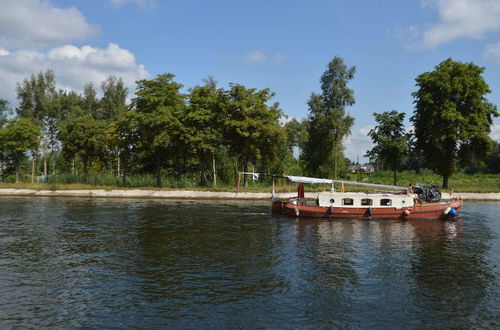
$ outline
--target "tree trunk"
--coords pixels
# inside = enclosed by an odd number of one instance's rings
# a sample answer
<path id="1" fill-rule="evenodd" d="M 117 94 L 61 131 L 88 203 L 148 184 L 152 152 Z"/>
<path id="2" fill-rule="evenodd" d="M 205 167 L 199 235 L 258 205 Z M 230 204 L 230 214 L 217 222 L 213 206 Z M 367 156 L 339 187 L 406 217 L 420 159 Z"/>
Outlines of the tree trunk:
<path id="1" fill-rule="evenodd" d="M 247 175 L 243 175 L 243 185 L 245 188 L 248 187 L 248 177 Z M 248 172 L 248 161 L 246 160 L 244 160 L 244 167 L 243 171 L 246 172 Z"/>
<path id="2" fill-rule="evenodd" d="M 19 183 L 19 179 L 20 165 L 20 161 L 18 160 L 16 160 L 15 167 L 15 183 Z"/>
<path id="3" fill-rule="evenodd" d="M 122 186 L 126 186 L 127 169 L 127 168 L 128 167 L 124 164 L 123 168 L 121 169 L 123 170 L 122 175 Z"/>
<path id="4" fill-rule="evenodd" d="M 83 172 L 84 170 L 83 177 L 83 183 L 86 184 L 87 184 L 88 180 L 88 157 L 85 157 L 83 161 L 84 161 L 84 165 Z"/>
<path id="5" fill-rule="evenodd" d="M 213 176 L 213 187 L 216 187 L 217 183 L 216 172 L 216 168 L 215 155 L 215 151 L 212 151 L 212 160 Z"/>
<path id="6" fill-rule="evenodd" d="M 337 141 L 335 137 L 334 144 L 334 179 L 337 179 Z"/>
<path id="7" fill-rule="evenodd" d="M 35 167 L 35 158 L 33 154 L 32 163 L 32 168 L 31 177 L 31 181 L 32 185 L 34 183 Z"/>
<path id="8" fill-rule="evenodd" d="M 51 159 L 50 157 L 52 164 L 52 175 L 55 176 L 56 172 L 56 160 L 54 156 L 54 154 L 55 153 L 51 152 Z"/>
<path id="9" fill-rule="evenodd" d="M 156 165 L 155 163 L 156 169 L 156 187 L 161 187 L 161 158 L 159 153 L 157 151 L 156 156 Z"/>
<path id="10" fill-rule="evenodd" d="M 121 166 L 120 161 L 121 157 L 120 156 L 120 152 L 117 152 L 117 170 L 116 175 L 119 176 L 120 174 Z"/>
<path id="11" fill-rule="evenodd" d="M 443 183 L 442 188 L 444 189 L 448 189 L 448 187 L 449 175 L 443 175 Z"/>
<path id="12" fill-rule="evenodd" d="M 48 172 L 47 159 L 47 155 L 45 151 L 44 152 L 44 157 L 43 155 L 44 161 L 44 178 L 45 182 L 47 181 L 48 177 Z"/>

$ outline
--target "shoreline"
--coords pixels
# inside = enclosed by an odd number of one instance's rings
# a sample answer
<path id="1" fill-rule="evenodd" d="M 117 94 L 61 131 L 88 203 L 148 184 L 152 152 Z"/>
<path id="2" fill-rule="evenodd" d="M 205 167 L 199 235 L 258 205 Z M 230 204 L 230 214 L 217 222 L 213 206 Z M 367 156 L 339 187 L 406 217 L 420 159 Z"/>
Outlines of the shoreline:
<path id="1" fill-rule="evenodd" d="M 208 191 L 176 190 L 165 191 L 157 190 L 106 190 L 102 189 L 76 190 L 42 190 L 26 189 L 2 188 L 0 191 L 0 196 L 24 196 L 57 197 L 75 197 L 110 198 L 140 198 L 163 199 L 190 199 L 235 200 L 270 200 L 270 193 L 237 192 L 214 192 Z M 462 200 L 487 201 L 500 201 L 500 193 L 453 193 L 451 197 L 462 196 Z M 278 197 L 285 198 L 290 198 L 296 196 L 296 192 L 277 194 Z M 305 193 L 307 199 L 316 199 L 317 193 Z M 443 198 L 450 198 L 450 193 L 442 193 Z"/>

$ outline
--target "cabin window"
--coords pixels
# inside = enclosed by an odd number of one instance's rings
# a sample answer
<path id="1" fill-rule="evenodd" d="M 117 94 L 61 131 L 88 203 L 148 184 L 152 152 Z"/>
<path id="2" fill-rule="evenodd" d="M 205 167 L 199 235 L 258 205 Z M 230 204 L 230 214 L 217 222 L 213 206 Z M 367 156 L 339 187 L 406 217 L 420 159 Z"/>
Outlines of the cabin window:
<path id="1" fill-rule="evenodd" d="M 391 206 L 392 204 L 392 200 L 390 199 L 381 199 L 380 201 L 380 205 L 383 206 Z"/>
<path id="2" fill-rule="evenodd" d="M 334 199 L 330 199 L 330 203 L 333 204 L 334 204 L 335 200 Z"/>
<path id="3" fill-rule="evenodd" d="M 351 198 L 344 198 L 342 201 L 343 205 L 353 205 L 353 199 Z"/>
<path id="4" fill-rule="evenodd" d="M 361 205 L 364 206 L 368 206 L 373 205 L 373 200 L 368 198 L 365 198 L 361 199 Z"/>

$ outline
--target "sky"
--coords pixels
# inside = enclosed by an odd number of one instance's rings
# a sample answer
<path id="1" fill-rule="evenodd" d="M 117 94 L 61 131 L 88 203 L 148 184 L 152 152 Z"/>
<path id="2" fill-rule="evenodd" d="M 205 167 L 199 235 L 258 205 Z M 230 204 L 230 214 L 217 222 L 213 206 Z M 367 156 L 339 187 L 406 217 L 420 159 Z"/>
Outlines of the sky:
<path id="1" fill-rule="evenodd" d="M 274 100 L 289 118 L 304 119 L 308 114 L 306 102 L 312 92 L 320 92 L 319 80 L 329 61 L 336 56 L 343 58 L 346 65 L 356 67 L 356 75 L 348 86 L 355 91 L 356 104 L 346 109 L 355 120 L 351 135 L 345 141 L 345 154 L 352 160 L 364 161 L 363 155 L 371 146 L 367 133 L 375 124 L 373 113 L 394 110 L 407 113 L 406 127 L 411 130 L 410 118 L 414 110 L 412 94 L 416 89 L 415 78 L 448 58 L 463 62 L 472 62 L 486 69 L 483 75 L 492 92 L 487 97 L 492 103 L 500 105 L 500 0 L 255 0 L 251 1 L 207 0 L 0 0 L 0 98 L 7 99 L 13 107 L 17 106 L 15 86 L 33 74 L 50 69 L 54 71 L 58 87 L 82 92 L 85 83 L 92 82 L 97 88 L 110 75 L 122 78 L 133 95 L 136 80 L 153 78 L 162 73 L 175 73 L 175 81 L 184 85 L 184 90 L 202 83 L 203 78 L 213 76 L 220 87 L 227 87 L 229 83 L 238 83 L 250 88 L 270 88 L 275 94 Z M 500 142 L 500 118 L 495 118 L 490 137 Z"/>

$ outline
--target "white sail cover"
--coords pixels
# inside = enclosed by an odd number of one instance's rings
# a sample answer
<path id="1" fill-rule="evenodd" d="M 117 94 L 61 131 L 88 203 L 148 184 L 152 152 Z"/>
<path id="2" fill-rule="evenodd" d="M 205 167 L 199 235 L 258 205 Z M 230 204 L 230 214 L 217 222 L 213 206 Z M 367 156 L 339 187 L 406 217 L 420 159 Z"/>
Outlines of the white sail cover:
<path id="1" fill-rule="evenodd" d="M 381 189 L 385 189 L 401 191 L 407 191 L 409 188 L 389 185 L 376 184 L 360 182 L 356 182 L 340 180 L 325 179 L 321 178 L 306 177 L 302 176 L 282 175 L 277 175 L 260 173 L 250 172 L 238 172 L 239 174 L 248 175 L 252 175 L 255 180 L 262 177 L 270 176 L 280 178 L 286 178 L 293 182 L 307 184 L 335 184 L 359 186 L 365 187 L 369 187 Z"/>
<path id="2" fill-rule="evenodd" d="M 295 176 L 285 175 L 286 178 L 293 182 L 309 184 L 321 184 L 319 183 L 328 184 L 332 184 L 333 182 L 333 180 L 328 179 L 316 178 L 299 176 Z"/>

